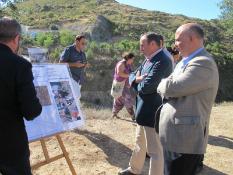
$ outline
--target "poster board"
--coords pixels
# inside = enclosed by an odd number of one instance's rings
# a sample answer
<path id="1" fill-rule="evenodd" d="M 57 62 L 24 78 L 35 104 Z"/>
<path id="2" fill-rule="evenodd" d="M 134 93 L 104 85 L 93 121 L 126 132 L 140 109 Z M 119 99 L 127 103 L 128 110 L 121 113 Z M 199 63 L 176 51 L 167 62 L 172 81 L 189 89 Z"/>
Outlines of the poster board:
<path id="1" fill-rule="evenodd" d="M 29 141 L 37 140 L 41 138 L 46 137 L 62 132 L 80 127 L 84 125 L 84 118 L 80 107 L 80 103 L 74 92 L 75 90 L 72 81 L 71 75 L 68 68 L 67 64 L 33 64 L 32 70 L 34 78 L 34 83 L 37 93 L 37 95 L 43 108 L 42 109 L 42 113 L 36 118 L 32 121 L 25 121 L 26 130 L 27 132 Z"/>
<path id="2" fill-rule="evenodd" d="M 46 48 L 41 48 L 35 47 L 37 48 L 28 48 L 28 54 L 31 62 L 40 63 L 44 63 L 48 61 L 48 49 Z"/>

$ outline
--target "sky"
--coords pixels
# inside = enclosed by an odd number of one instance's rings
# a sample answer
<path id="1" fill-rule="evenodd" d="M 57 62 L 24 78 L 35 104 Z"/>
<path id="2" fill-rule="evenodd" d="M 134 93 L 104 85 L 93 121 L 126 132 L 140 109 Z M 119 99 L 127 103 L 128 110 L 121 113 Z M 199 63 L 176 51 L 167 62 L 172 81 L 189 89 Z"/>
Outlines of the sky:
<path id="1" fill-rule="evenodd" d="M 145 9 L 150 10 L 156 11 L 160 11 L 172 14 L 181 14 L 189 17 L 193 17 L 197 18 L 210 20 L 211 19 L 215 19 L 219 17 L 220 15 L 220 10 L 217 4 L 221 2 L 221 0 L 116 0 L 117 2 Z"/>

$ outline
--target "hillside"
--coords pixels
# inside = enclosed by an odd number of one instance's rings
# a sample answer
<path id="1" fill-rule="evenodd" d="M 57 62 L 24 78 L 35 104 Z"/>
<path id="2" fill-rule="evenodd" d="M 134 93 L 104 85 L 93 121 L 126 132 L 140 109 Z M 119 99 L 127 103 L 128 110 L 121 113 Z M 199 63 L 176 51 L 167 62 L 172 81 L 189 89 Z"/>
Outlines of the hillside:
<path id="1" fill-rule="evenodd" d="M 150 11 L 121 4 L 113 0 L 71 0 L 67 1 L 63 0 L 42 0 L 38 1 L 32 0 L 26 0 L 17 4 L 18 12 L 15 16 L 25 25 L 31 26 L 34 28 L 38 28 L 47 29 L 55 24 L 60 29 L 67 29 L 77 33 L 87 33 L 92 36 L 91 39 L 99 41 L 107 41 L 118 36 L 125 37 L 132 40 L 137 40 L 142 33 L 148 31 L 153 31 L 158 32 L 164 35 L 169 45 L 173 44 L 174 38 L 174 33 L 178 26 L 187 22 L 197 22 L 203 25 L 206 30 L 206 34 L 207 44 L 215 43 L 219 44 L 224 43 L 221 47 L 229 49 L 232 42 L 229 37 L 224 35 L 224 29 L 219 20 L 214 20 L 208 21 L 195 18 L 190 18 L 180 15 L 171 15 L 166 13 L 155 11 Z M 108 37 L 105 36 L 106 32 L 108 33 Z M 99 38 L 98 35 L 102 35 Z M 104 24 L 108 23 L 108 25 Z"/>
<path id="2" fill-rule="evenodd" d="M 39 27 L 47 27 L 52 23 L 64 25 L 70 23 L 78 25 L 94 23 L 93 22 L 96 18 L 96 16 L 101 15 L 105 16 L 115 23 L 120 24 L 135 25 L 162 24 L 165 22 L 164 26 L 165 25 L 171 22 L 173 27 L 177 27 L 182 21 L 191 19 L 183 16 L 175 16 L 160 12 L 153 12 L 129 6 L 121 4 L 113 0 L 71 0 L 67 1 L 63 0 L 50 0 L 52 1 L 44 0 L 37 1 L 31 0 L 27 0 L 17 5 L 19 12 L 19 18 L 22 23 L 32 26 Z M 163 28 L 161 25 L 158 26 Z M 176 19 L 176 21 L 173 20 Z"/>
<path id="3" fill-rule="evenodd" d="M 197 21 L 202 24 L 206 26 L 208 33 L 208 39 L 213 40 L 213 38 L 218 39 L 219 34 L 221 30 L 218 26 L 218 21 L 206 21 L 198 19 L 193 18 L 189 18 L 181 15 L 172 15 L 156 11 L 150 11 L 126 5 L 121 4 L 113 0 L 71 0 L 67 1 L 63 0 L 42 0 L 38 1 L 32 0 L 27 0 L 17 5 L 19 12 L 17 16 L 22 23 L 26 25 L 32 26 L 36 28 L 48 28 L 52 25 L 55 24 L 62 28 L 70 29 L 74 31 L 87 30 L 95 23 L 98 16 L 101 15 L 105 17 L 112 22 L 114 28 L 113 30 L 114 34 L 127 35 L 133 37 L 138 37 L 141 33 L 146 31 L 151 30 L 165 34 L 169 38 L 173 37 L 173 33 L 180 24 L 187 22 L 193 21 Z"/>
<path id="4" fill-rule="evenodd" d="M 14 14 L 19 20 L 23 24 L 35 29 L 41 29 L 41 31 L 47 31 L 55 26 L 58 31 L 68 30 L 71 34 L 69 42 L 60 42 L 62 37 L 61 34 L 54 33 L 39 38 L 39 34 L 36 38 L 24 40 L 25 47 L 35 45 L 49 48 L 51 61 L 56 62 L 61 52 L 65 46 L 73 42 L 72 35 L 83 33 L 87 36 L 89 41 L 86 52 L 89 60 L 93 66 L 88 71 L 88 81 L 83 88 L 87 91 L 100 91 L 105 92 L 110 89 L 112 78 L 112 71 L 117 58 L 119 58 L 122 52 L 130 50 L 137 55 L 136 65 L 142 58 L 139 53 L 139 45 L 138 41 L 141 34 L 148 31 L 155 31 L 165 36 L 166 46 L 171 46 L 174 42 L 174 33 L 178 26 L 187 22 L 199 22 L 203 27 L 206 34 L 206 48 L 214 56 L 219 67 L 220 75 L 220 86 L 217 101 L 229 100 L 233 100 L 233 68 L 233 35 L 228 28 L 225 27 L 221 20 L 203 20 L 195 18 L 189 18 L 182 15 L 173 15 L 156 11 L 150 11 L 121 4 L 113 0 L 71 0 L 67 1 L 63 0 L 26 0 L 17 4 L 18 12 Z M 96 89 L 96 83 L 99 85 Z M 7 12 L 12 15 L 10 11 Z"/>
<path id="5" fill-rule="evenodd" d="M 187 22 L 197 22 L 203 25 L 206 32 L 206 44 L 208 44 L 211 51 L 215 52 L 219 50 L 226 53 L 230 53 L 233 51 L 232 46 L 231 48 L 233 37 L 224 33 L 226 29 L 225 29 L 219 20 L 202 20 L 195 18 L 189 18 L 182 15 L 171 15 L 166 13 L 155 11 L 150 11 L 121 4 L 113 0 L 71 0 L 67 1 L 63 0 L 42 0 L 38 1 L 32 0 L 26 0 L 17 4 L 18 12 L 15 16 L 25 25 L 31 26 L 34 28 L 38 28 L 47 29 L 55 24 L 60 29 L 67 29 L 77 33 L 88 33 L 91 39 L 99 41 L 108 41 L 115 38 L 123 37 L 132 40 L 137 40 L 142 33 L 148 31 L 153 31 L 158 32 L 164 35 L 167 41 L 167 45 L 171 45 L 174 41 L 174 33 L 178 26 Z M 229 57 L 233 58 L 232 53 Z"/>

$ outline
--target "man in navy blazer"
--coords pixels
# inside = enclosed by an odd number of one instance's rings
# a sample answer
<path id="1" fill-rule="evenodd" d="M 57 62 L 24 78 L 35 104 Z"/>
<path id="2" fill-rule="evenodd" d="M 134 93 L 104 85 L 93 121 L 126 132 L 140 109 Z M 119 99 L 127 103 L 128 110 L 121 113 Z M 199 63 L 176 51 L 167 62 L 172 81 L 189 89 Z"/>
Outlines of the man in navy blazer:
<path id="1" fill-rule="evenodd" d="M 137 124 L 138 124 L 136 132 L 136 145 L 130 160 L 129 167 L 123 171 L 119 172 L 120 175 L 135 174 L 140 174 L 142 170 L 145 161 L 146 151 L 150 157 L 150 164 L 149 175 L 163 175 L 164 167 L 163 150 L 157 133 L 155 133 L 154 124 L 155 126 L 155 113 L 158 108 L 162 103 L 162 100 L 156 89 L 162 78 L 168 77 L 172 71 L 172 63 L 169 57 L 165 54 L 161 45 L 161 35 L 154 33 L 146 33 L 141 36 L 140 43 L 140 51 L 144 54 L 145 58 L 144 62 L 140 65 L 136 71 L 130 75 L 129 80 L 130 85 L 134 88 L 137 93 L 136 107 L 136 111 L 135 115 Z"/>
<path id="2" fill-rule="evenodd" d="M 0 138 L 1 142 L 0 147 L 0 174 L 7 175 L 31 175 L 31 171 L 29 159 L 29 151 L 28 140 L 23 119 L 32 120 L 41 113 L 42 108 L 37 97 L 33 83 L 32 66 L 28 61 L 17 55 L 19 44 L 21 28 L 19 23 L 13 19 L 4 17 L 0 19 Z"/>

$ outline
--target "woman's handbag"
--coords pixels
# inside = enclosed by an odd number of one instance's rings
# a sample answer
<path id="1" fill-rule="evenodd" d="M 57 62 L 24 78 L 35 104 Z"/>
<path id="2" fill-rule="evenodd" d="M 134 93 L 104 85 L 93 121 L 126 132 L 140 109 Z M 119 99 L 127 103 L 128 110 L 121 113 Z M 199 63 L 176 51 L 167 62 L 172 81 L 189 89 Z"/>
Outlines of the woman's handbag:
<path id="1" fill-rule="evenodd" d="M 125 81 L 119 82 L 115 80 L 113 80 L 111 91 L 111 97 L 112 95 L 114 99 L 115 97 L 115 99 L 121 96 L 122 96 L 123 90 L 125 85 Z"/>

